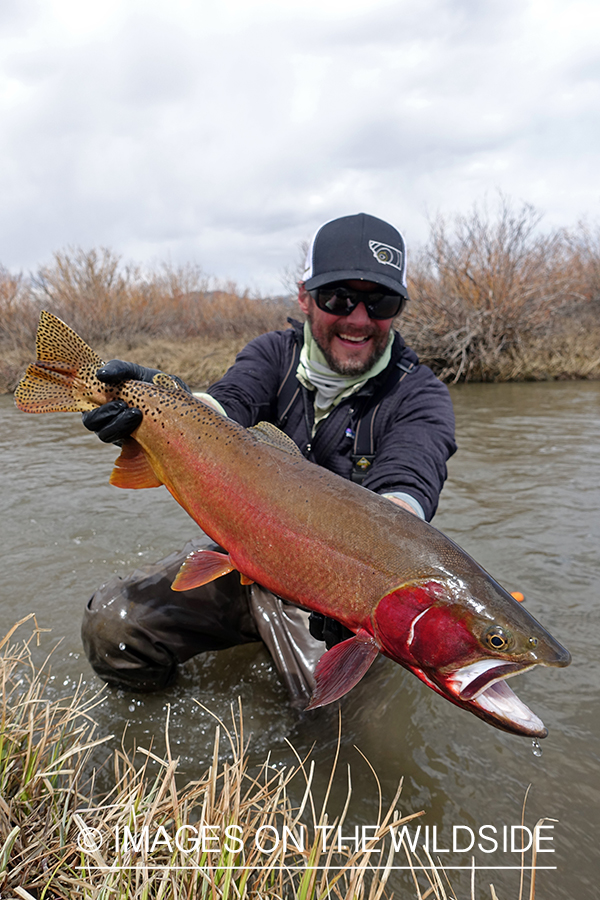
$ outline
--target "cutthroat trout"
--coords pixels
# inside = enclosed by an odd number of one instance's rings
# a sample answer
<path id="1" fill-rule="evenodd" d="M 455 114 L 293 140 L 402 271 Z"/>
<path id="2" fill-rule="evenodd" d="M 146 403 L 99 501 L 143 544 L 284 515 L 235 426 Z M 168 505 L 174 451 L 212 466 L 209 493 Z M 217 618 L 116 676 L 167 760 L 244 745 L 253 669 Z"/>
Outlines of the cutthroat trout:
<path id="1" fill-rule="evenodd" d="M 397 662 L 446 699 L 498 728 L 520 735 L 543 737 L 548 733 L 541 720 L 524 705 L 506 684 L 506 679 L 536 665 L 567 666 L 571 655 L 511 595 L 487 574 L 470 556 L 438 530 L 387 500 L 306 460 L 291 439 L 266 422 L 247 430 L 180 389 L 167 375 L 157 374 L 154 385 L 132 380 L 111 387 L 98 380 L 95 373 L 104 362 L 62 320 L 42 311 L 37 337 L 37 361 L 30 365 L 14 396 L 18 407 L 27 412 L 86 411 L 117 397 L 142 410 L 144 419 L 122 449 L 109 481 L 117 487 L 139 489 L 163 485 L 204 531 L 227 552 L 201 551 L 189 555 L 172 587 L 186 591 L 236 569 L 246 583 L 257 582 L 288 601 L 336 619 L 354 632 L 354 636 L 323 654 L 316 671 L 316 688 L 308 708 L 327 704 L 347 693 L 362 677 L 380 652 Z"/>

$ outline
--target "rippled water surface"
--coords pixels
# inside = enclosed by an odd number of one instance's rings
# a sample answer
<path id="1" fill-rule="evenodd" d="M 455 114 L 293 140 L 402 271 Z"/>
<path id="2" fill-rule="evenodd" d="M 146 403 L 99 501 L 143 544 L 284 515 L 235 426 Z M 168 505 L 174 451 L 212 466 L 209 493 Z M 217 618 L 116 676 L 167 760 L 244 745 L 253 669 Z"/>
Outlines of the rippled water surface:
<path id="1" fill-rule="evenodd" d="M 347 828 L 376 821 L 378 802 L 376 783 L 356 747 L 366 755 L 381 780 L 384 804 L 391 802 L 399 777 L 405 777 L 400 809 L 405 813 L 425 809 L 423 823 L 438 827 L 438 856 L 449 866 L 471 863 L 471 855 L 444 853 L 454 825 L 472 827 L 518 825 L 525 791 L 531 783 L 526 818 L 531 828 L 542 815 L 555 819 L 551 852 L 538 857 L 538 863 L 558 868 L 538 872 L 536 897 L 586 900 L 600 896 L 598 837 L 600 830 L 599 702 L 600 652 L 600 383 L 548 383 L 507 385 L 470 385 L 453 388 L 459 447 L 435 522 L 510 590 L 522 590 L 529 610 L 573 653 L 569 669 L 535 669 L 512 684 L 550 729 L 540 758 L 534 756 L 530 740 L 504 734 L 443 700 L 399 667 L 383 658 L 342 704 L 342 743 L 335 809 L 345 795 L 346 763 L 352 768 L 353 798 Z M 2 632 L 28 612 L 35 612 L 40 626 L 52 629 L 45 648 L 56 644 L 51 691 L 66 692 L 82 676 L 92 686 L 99 685 L 80 649 L 79 624 L 83 606 L 95 588 L 114 573 L 124 574 L 181 546 L 198 530 L 164 490 L 120 491 L 107 484 L 115 452 L 83 429 L 77 414 L 26 415 L 15 410 L 11 398 L 1 398 Z M 206 655 L 184 666 L 177 686 L 161 695 L 141 696 L 110 692 L 96 713 L 102 732 L 119 734 L 128 719 L 131 733 L 143 745 L 155 734 L 160 745 L 168 703 L 171 707 L 171 741 L 187 777 L 199 776 L 208 765 L 214 732 L 213 720 L 193 699 L 227 719 L 231 702 L 241 697 L 253 758 L 262 761 L 270 750 L 272 763 L 284 766 L 294 761 L 286 739 L 303 755 L 313 746 L 321 787 L 327 778 L 335 751 L 338 723 L 336 710 L 329 708 L 303 716 L 289 709 L 284 692 L 264 650 L 257 644 Z M 490 897 L 488 883 L 493 882 L 501 900 L 518 898 L 518 873 L 506 869 L 476 872 L 476 897 Z M 517 854 L 475 852 L 476 866 L 519 865 Z M 470 896 L 470 874 L 449 872 L 459 898 Z M 398 896 L 414 897 L 399 873 L 392 876 Z"/>

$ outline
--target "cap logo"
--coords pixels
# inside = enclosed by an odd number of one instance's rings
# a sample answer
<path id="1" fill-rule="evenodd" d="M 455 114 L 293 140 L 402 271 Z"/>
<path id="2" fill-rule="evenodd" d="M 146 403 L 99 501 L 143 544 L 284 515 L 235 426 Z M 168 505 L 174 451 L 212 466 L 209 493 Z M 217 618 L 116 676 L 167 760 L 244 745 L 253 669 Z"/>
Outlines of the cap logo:
<path id="1" fill-rule="evenodd" d="M 402 251 L 389 245 L 380 242 L 369 240 L 369 246 L 376 260 L 383 265 L 388 265 L 402 271 L 403 256 Z"/>

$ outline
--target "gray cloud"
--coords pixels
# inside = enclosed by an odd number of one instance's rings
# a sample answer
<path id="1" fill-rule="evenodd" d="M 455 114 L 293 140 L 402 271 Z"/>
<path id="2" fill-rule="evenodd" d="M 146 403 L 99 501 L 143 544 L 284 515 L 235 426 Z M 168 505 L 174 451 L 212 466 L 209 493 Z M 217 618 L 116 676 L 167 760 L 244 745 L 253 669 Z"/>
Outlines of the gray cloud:
<path id="1" fill-rule="evenodd" d="M 514 0 L 505 3 L 456 0 L 362 4 L 325 0 L 296 6 L 231 0 L 214 11 L 206 1 L 194 7 L 158 0 L 145 4 L 124 0 L 93 29 L 78 21 L 63 32 L 52 5 L 2 7 L 9 26 L 0 37 L 0 114 L 1 263 L 12 268 L 33 267 L 63 245 L 109 246 L 131 258 L 198 261 L 206 271 L 261 288 L 278 290 L 280 270 L 295 259 L 297 243 L 327 218 L 363 210 L 391 219 L 415 242 L 426 237 L 426 211 L 462 211 L 497 188 L 542 207 L 551 224 L 570 224 L 595 209 L 598 159 L 598 20 L 590 0 L 577 7 L 587 20 L 566 19 L 561 7 Z"/>

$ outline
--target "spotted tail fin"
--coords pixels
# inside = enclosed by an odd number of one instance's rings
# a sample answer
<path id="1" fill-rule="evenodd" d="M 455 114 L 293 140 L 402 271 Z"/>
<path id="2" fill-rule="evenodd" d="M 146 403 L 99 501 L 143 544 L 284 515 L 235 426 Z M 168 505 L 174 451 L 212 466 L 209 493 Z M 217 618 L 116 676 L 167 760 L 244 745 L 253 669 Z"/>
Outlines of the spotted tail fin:
<path id="1" fill-rule="evenodd" d="M 46 311 L 41 311 L 36 339 L 37 361 L 29 366 L 15 393 L 15 403 L 19 409 L 32 413 L 67 411 L 83 411 L 92 409 L 106 400 L 106 389 L 96 377 L 96 371 L 104 362 L 73 330 L 57 317 Z"/>

